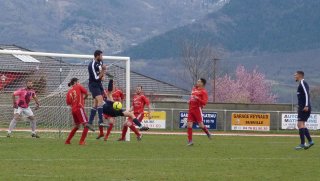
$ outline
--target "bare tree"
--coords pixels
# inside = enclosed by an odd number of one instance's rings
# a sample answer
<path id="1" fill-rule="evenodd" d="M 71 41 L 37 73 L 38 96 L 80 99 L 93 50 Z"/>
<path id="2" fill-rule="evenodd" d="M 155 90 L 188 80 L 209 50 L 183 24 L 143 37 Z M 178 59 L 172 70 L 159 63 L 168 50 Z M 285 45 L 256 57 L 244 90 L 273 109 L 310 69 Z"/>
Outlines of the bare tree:
<path id="1" fill-rule="evenodd" d="M 214 59 L 218 59 L 219 55 L 218 51 L 210 45 L 209 44 L 203 45 L 199 40 L 198 42 L 196 38 L 192 40 L 183 42 L 182 49 L 181 54 L 182 52 L 182 62 L 184 70 L 183 77 L 184 80 L 190 82 L 194 83 L 195 82 L 200 78 L 212 78 L 214 71 Z"/>

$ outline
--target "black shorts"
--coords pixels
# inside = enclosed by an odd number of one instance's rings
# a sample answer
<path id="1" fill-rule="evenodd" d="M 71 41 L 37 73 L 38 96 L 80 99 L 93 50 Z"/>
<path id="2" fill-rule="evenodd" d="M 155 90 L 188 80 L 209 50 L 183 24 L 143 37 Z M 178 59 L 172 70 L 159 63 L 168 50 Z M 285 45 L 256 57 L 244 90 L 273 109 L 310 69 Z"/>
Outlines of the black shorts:
<path id="1" fill-rule="evenodd" d="M 123 114 L 124 110 L 122 109 L 118 110 L 114 110 L 112 105 L 106 103 L 106 104 L 103 105 L 103 114 L 104 114 L 111 117 L 115 117 L 124 116 L 124 112 Z"/>
<path id="2" fill-rule="evenodd" d="M 311 109 L 310 107 L 308 112 L 303 111 L 303 109 L 299 109 L 298 112 L 298 121 L 302 121 L 307 122 L 311 114 Z"/>
<path id="3" fill-rule="evenodd" d="M 97 82 L 92 82 L 90 83 L 89 84 L 89 90 L 91 93 L 93 98 L 95 98 L 97 96 L 102 95 L 103 97 L 104 91 L 102 84 L 96 83 Z"/>

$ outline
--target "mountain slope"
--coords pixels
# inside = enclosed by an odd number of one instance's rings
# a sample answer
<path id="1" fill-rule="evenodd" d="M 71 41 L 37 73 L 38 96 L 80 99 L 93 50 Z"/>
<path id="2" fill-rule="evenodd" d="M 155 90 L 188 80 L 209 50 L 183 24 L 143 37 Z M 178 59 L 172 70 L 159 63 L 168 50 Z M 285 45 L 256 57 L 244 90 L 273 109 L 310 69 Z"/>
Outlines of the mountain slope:
<path id="1" fill-rule="evenodd" d="M 99 48 L 110 54 L 121 51 L 131 46 L 142 42 L 147 39 L 201 18 L 208 13 L 217 10 L 220 6 L 218 2 L 225 0 L 120 0 L 93 0 L 89 1 L 81 0 L 29 0 L 27 1 L 15 0 L 0 1 L 0 14 L 2 18 L 0 22 L 0 44 L 17 44 L 35 50 L 92 53 L 92 50 Z"/>
<path id="2" fill-rule="evenodd" d="M 124 51 L 125 54 L 134 58 L 143 59 L 160 59 L 174 57 L 179 57 L 181 46 L 183 41 L 194 38 L 205 44 L 208 43 L 216 47 L 221 47 L 231 52 L 287 52 L 319 48 L 320 46 L 320 1 L 306 0 L 240 0 L 232 0 L 219 11 L 211 13 L 205 18 L 198 21 L 190 25 L 183 26 L 156 37 L 152 38 L 137 46 Z"/>

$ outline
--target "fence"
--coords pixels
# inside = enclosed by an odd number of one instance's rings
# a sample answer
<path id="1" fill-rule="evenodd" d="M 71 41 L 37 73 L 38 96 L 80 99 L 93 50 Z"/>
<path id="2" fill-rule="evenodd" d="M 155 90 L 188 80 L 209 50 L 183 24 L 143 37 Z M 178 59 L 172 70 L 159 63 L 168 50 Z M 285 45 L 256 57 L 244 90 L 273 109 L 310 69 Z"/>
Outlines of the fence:
<path id="1" fill-rule="evenodd" d="M 294 113 L 296 113 L 291 111 L 274 111 L 252 110 L 233 110 L 211 109 L 204 109 L 203 112 L 206 113 L 216 113 L 216 117 L 215 121 L 216 129 L 214 130 L 224 131 L 228 131 L 232 130 L 232 116 L 240 116 L 239 120 L 246 118 L 241 116 L 251 115 L 260 116 L 267 115 L 267 118 L 260 117 L 255 119 L 257 120 L 254 124 L 264 124 L 258 121 L 264 119 L 269 121 L 269 128 L 264 131 L 271 130 L 282 130 L 283 117 L 281 116 Z M 44 130 L 52 135 L 61 137 L 66 135 L 65 131 L 69 131 L 73 124 L 72 117 L 70 113 L 70 108 L 66 106 L 44 106 L 38 110 L 34 112 L 38 121 L 38 126 L 39 130 Z M 189 111 L 187 109 L 167 108 L 155 108 L 151 111 L 156 112 L 165 112 L 165 126 L 160 130 L 167 131 L 176 131 L 180 129 L 181 123 L 180 113 Z M 0 124 L 0 128 L 3 130 L 7 129 L 13 114 L 7 115 L 1 115 Z M 120 130 L 124 121 L 124 118 L 118 118 L 116 123 L 115 130 Z M 29 125 L 28 121 L 23 121 L 18 124 L 18 129 L 26 129 Z M 0 105 L 2 112 L 8 112 L 9 110 L 13 111 L 11 105 Z M 312 114 L 319 114 L 319 116 L 315 118 L 316 120 L 313 125 L 315 129 L 319 129 L 319 124 L 320 112 Z M 244 126 L 246 130 L 255 130 L 250 128 L 250 125 Z M 89 107 L 86 108 L 87 113 L 89 113 Z M 95 125 L 97 125 L 97 120 L 95 120 Z M 293 129 L 294 127 L 289 128 Z"/>

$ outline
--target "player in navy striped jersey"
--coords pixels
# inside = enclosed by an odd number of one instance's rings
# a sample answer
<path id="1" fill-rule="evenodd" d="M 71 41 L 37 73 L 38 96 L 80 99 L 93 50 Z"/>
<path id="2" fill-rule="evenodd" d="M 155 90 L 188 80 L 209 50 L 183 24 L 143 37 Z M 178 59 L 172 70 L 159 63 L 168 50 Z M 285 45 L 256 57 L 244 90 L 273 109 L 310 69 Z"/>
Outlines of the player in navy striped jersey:
<path id="1" fill-rule="evenodd" d="M 314 145 L 314 142 L 313 142 L 308 129 L 307 128 L 305 124 L 310 116 L 311 112 L 311 106 L 310 99 L 309 86 L 305 80 L 304 79 L 304 72 L 302 71 L 297 71 L 294 76 L 296 81 L 300 83 L 299 84 L 297 91 L 298 103 L 298 121 L 297 126 L 298 126 L 301 143 L 294 149 L 298 150 L 303 149 L 307 149 Z M 306 145 L 305 145 L 305 136 L 310 144 Z"/>
<path id="2" fill-rule="evenodd" d="M 104 136 L 103 131 L 103 125 L 102 127 L 103 121 L 103 111 L 104 99 L 103 101 L 104 89 L 102 83 L 102 81 L 106 72 L 106 67 L 103 63 L 102 51 L 97 49 L 94 53 L 94 59 L 90 62 L 88 66 L 89 80 L 89 89 L 94 99 L 93 106 L 90 113 L 89 120 L 89 124 L 87 124 L 87 126 L 90 130 L 94 131 L 93 126 L 92 126 L 94 118 L 96 114 L 96 112 L 98 112 L 99 122 L 99 128 L 100 132 L 98 137 L 102 137 Z"/>

